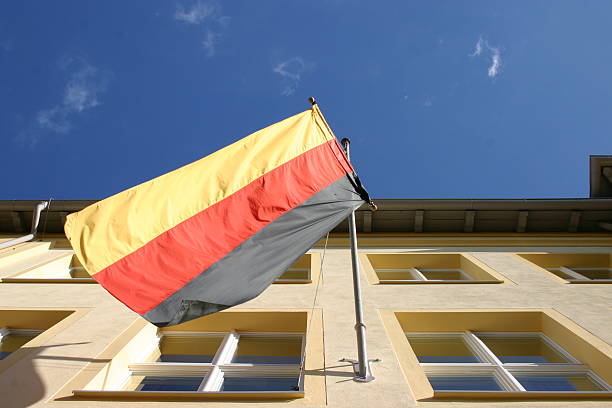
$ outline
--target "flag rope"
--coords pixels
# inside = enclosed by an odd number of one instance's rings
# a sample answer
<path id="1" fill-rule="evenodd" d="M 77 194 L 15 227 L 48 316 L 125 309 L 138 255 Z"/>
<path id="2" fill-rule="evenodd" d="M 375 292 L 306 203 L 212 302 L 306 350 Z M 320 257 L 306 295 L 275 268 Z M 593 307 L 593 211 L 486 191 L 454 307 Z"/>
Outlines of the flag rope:
<path id="1" fill-rule="evenodd" d="M 314 310 L 315 306 L 321 281 L 323 280 L 323 273 L 324 269 L 323 267 L 329 236 L 329 231 L 326 235 L 325 242 L 321 259 L 320 263 L 319 274 L 311 307 L 310 314 L 304 339 L 306 345 L 307 340 L 309 335 L 312 324 L 312 319 L 314 314 Z M 304 347 L 301 360 L 300 367 L 300 377 L 304 378 L 305 370 L 305 365 L 306 347 Z"/>

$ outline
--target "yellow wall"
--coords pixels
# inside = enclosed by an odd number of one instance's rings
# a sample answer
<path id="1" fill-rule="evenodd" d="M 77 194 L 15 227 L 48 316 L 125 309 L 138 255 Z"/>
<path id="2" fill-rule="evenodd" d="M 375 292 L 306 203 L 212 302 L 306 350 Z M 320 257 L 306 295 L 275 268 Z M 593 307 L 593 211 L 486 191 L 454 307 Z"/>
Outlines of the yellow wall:
<path id="1" fill-rule="evenodd" d="M 578 358 L 589 362 L 598 373 L 605 375 L 603 356 L 612 341 L 612 302 L 609 285 L 564 285 L 549 277 L 550 273 L 515 254 L 612 254 L 611 235 L 595 235 L 582 238 L 573 234 L 536 236 L 527 234 L 442 236 L 437 234 L 380 236 L 373 234 L 360 240 L 363 245 L 361 256 L 383 254 L 460 254 L 470 262 L 459 265 L 465 269 L 475 265 L 503 283 L 494 285 L 461 284 L 377 285 L 367 279 L 369 262 L 365 262 L 361 278 L 369 357 L 383 359 L 371 365 L 376 381 L 365 384 L 353 382 L 352 364 L 338 361 L 343 358 L 356 358 L 350 253 L 345 237 L 331 237 L 326 251 L 322 246 L 312 249 L 311 267 L 316 268 L 323 260 L 318 282 L 300 285 L 273 285 L 257 298 L 232 310 L 245 316 L 235 329 L 250 331 L 273 330 L 283 320 L 281 316 L 296 312 L 302 316 L 282 324 L 286 331 L 304 331 L 304 318 L 313 307 L 318 316 L 312 320 L 321 330 L 314 330 L 307 354 L 315 359 L 307 361 L 308 384 L 305 398 L 292 401 L 262 401 L 258 406 L 300 405 L 316 407 L 413 407 L 427 405 L 448 407 L 448 401 L 416 401 L 432 391 L 425 377 L 408 378 L 406 367 L 419 371 L 418 361 L 411 361 L 409 344 L 403 336 L 404 346 L 397 347 L 403 324 L 433 326 L 433 321 L 421 313 L 491 311 L 485 320 L 458 316 L 445 324 L 458 328 L 477 323 L 477 327 L 494 327 L 502 318 L 504 327 L 541 329 Z M 118 403 L 85 398 L 74 402 L 71 391 L 105 384 L 121 372 L 121 349 L 137 336 L 152 336 L 151 327 L 97 285 L 42 283 L 0 283 L 0 309 L 71 311 L 58 325 L 66 324 L 57 332 L 54 325 L 27 353 L 15 354 L 8 369 L 0 372 L 0 393 L 3 407 L 141 407 L 163 406 L 202 407 L 202 402 L 159 403 L 128 400 Z M 70 251 L 63 242 L 48 242 L 27 243 L 0 253 L 0 279 L 25 271 L 62 251 Z M 509 401 L 467 401 L 453 402 L 453 406 L 472 407 L 552 406 L 556 407 L 609 406 L 609 402 L 585 401 L 513 402 Z M 223 331 L 230 326 L 221 313 L 207 318 Z M 206 402 L 207 407 L 250 406 L 254 403 Z M 265 318 L 252 321 L 245 312 L 262 312 Z M 512 317 L 495 315 L 498 311 L 512 311 Z M 413 313 L 409 318 L 396 312 Z M 125 361 L 132 354 L 125 349 Z M 134 349 L 139 349 L 138 341 L 134 340 Z M 189 330 L 189 322 L 181 329 Z"/>

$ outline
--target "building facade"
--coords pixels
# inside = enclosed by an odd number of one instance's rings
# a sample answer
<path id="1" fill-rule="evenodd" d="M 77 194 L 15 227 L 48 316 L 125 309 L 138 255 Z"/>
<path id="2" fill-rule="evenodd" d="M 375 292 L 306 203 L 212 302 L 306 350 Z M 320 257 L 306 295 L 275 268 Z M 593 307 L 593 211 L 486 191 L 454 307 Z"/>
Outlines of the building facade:
<path id="1" fill-rule="evenodd" d="M 362 292 L 369 353 L 374 382 L 355 383 L 352 363 L 340 360 L 357 358 L 350 253 L 346 224 L 339 225 L 258 298 L 235 308 L 169 328 L 157 329 L 121 304 L 92 280 L 76 259 L 61 230 L 66 215 L 93 202 L 85 200 L 52 201 L 42 215 L 36 239 L 0 250 L 0 407 L 285 406 L 381 407 L 604 406 L 612 405 L 612 180 L 610 155 L 591 157 L 591 198 L 580 199 L 506 200 L 376 200 L 380 210 L 359 209 L 356 214 L 359 236 Z M 36 201 L 0 201 L 0 242 L 26 234 Z"/>

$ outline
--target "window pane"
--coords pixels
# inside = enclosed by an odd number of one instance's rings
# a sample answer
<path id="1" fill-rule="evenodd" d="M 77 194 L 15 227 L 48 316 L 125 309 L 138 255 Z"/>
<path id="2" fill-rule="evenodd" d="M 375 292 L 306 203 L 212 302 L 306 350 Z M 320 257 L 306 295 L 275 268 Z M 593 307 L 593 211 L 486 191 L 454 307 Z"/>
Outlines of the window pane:
<path id="1" fill-rule="evenodd" d="M 569 280 L 576 279 L 576 278 L 561 270 L 557 268 L 548 268 L 547 270 L 559 277 L 563 279 Z"/>
<path id="2" fill-rule="evenodd" d="M 515 377 L 527 391 L 602 391 L 603 389 L 588 376 L 585 374 L 547 374 L 514 375 Z"/>
<path id="3" fill-rule="evenodd" d="M 407 336 L 413 350 L 417 356 L 419 362 L 424 363 L 476 363 L 481 361 L 468 347 L 461 337 L 415 337 Z"/>
<path id="4" fill-rule="evenodd" d="M 490 375 L 482 375 L 478 376 L 429 376 L 428 378 L 432 386 L 435 391 L 503 391 L 503 387 L 498 382 L 494 376 Z"/>
<path id="5" fill-rule="evenodd" d="M 223 336 L 183 337 L 163 336 L 160 345 L 160 350 L 161 354 L 158 361 L 165 362 L 181 362 L 204 363 L 211 363 L 223 339 Z"/>
<path id="6" fill-rule="evenodd" d="M 309 278 L 309 271 L 308 269 L 304 269 L 290 268 L 277 279 L 280 280 L 291 279 L 308 280 Z"/>
<path id="7" fill-rule="evenodd" d="M 9 334 L 2 337 L 0 341 L 0 360 L 4 359 L 11 353 L 19 348 L 37 336 L 34 334 Z"/>
<path id="8" fill-rule="evenodd" d="M 298 385 L 298 378 L 266 378 L 258 377 L 254 378 L 244 377 L 225 377 L 221 391 L 295 391 L 299 390 Z"/>
<path id="9" fill-rule="evenodd" d="M 146 376 L 135 389 L 137 391 L 197 391 L 201 382 L 203 381 L 203 377 L 156 377 Z"/>
<path id="10" fill-rule="evenodd" d="M 392 270 L 387 269 L 383 270 L 375 270 L 379 280 L 419 280 L 413 273 L 412 271 L 405 269 L 400 269 Z"/>
<path id="11" fill-rule="evenodd" d="M 478 335 L 482 340 L 498 358 L 503 363 L 569 363 L 570 361 L 550 346 L 540 337 L 517 336 L 501 337 L 489 337 Z"/>
<path id="12" fill-rule="evenodd" d="M 431 269 L 427 270 L 418 270 L 429 280 L 471 280 L 464 274 L 462 274 L 460 270 L 438 270 Z"/>
<path id="13" fill-rule="evenodd" d="M 91 277 L 83 267 L 72 267 L 69 272 L 72 279 L 73 278 L 91 278 Z"/>
<path id="14" fill-rule="evenodd" d="M 250 337 L 247 335 L 241 335 L 236 353 L 231 363 L 273 364 L 301 364 L 302 337 Z"/>
<path id="15" fill-rule="evenodd" d="M 577 272 L 586 277 L 593 280 L 607 280 L 612 279 L 612 270 L 608 268 L 587 269 L 575 268 L 571 268 L 576 272 Z"/>

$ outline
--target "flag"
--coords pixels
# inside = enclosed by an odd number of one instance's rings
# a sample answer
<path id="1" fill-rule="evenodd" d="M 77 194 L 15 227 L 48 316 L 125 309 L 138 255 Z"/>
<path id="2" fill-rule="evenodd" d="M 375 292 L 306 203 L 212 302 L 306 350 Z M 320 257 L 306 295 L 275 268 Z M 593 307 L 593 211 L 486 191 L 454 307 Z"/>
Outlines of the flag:
<path id="1" fill-rule="evenodd" d="M 314 105 L 311 109 L 269 126 L 199 160 L 91 205 L 66 217 L 65 232 L 78 258 L 92 277 L 117 299 L 152 323 L 160 327 L 173 325 L 237 305 L 256 297 L 329 231 L 363 203 L 368 194 L 352 175 L 353 169 L 318 107 Z"/>

